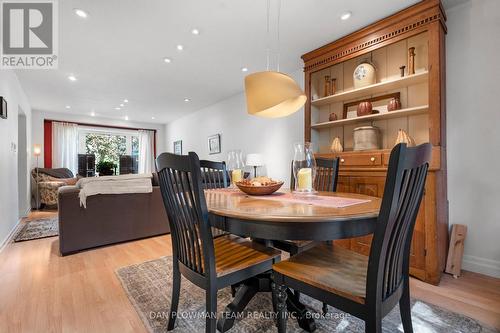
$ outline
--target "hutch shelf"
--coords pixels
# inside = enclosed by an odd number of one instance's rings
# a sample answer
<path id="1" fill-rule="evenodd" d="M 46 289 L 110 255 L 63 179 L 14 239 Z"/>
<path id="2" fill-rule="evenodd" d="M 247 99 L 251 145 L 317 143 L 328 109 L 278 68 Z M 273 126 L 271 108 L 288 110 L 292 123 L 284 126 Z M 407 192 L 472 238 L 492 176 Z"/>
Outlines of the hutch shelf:
<path id="1" fill-rule="evenodd" d="M 336 102 L 348 100 L 384 92 L 417 84 L 427 82 L 428 78 L 428 71 L 424 71 L 424 72 L 406 76 L 378 83 L 365 87 L 350 90 L 314 100 L 310 104 L 317 106 L 327 105 Z"/>
<path id="2" fill-rule="evenodd" d="M 427 105 L 418 106 L 402 109 L 395 111 L 387 112 L 376 114 L 372 114 L 370 115 L 344 119 L 333 121 L 324 122 L 311 125 L 311 129 L 319 129 L 340 126 L 347 124 L 364 123 L 368 120 L 374 121 L 384 119 L 398 118 L 408 116 L 422 114 L 428 112 L 429 106 Z"/>
<path id="3" fill-rule="evenodd" d="M 425 0 L 338 40 L 303 55 L 306 93 L 308 100 L 305 106 L 305 141 L 313 142 L 317 157 L 340 158 L 338 191 L 360 193 L 376 196 L 383 196 L 388 161 L 390 152 L 395 143 L 399 128 L 404 130 L 419 144 L 429 141 L 433 147 L 432 159 L 424 194 L 412 240 L 410 274 L 431 284 L 438 284 L 444 268 L 448 241 L 448 209 L 446 187 L 446 129 L 445 84 L 445 54 L 446 16 L 439 0 Z M 354 151 L 353 133 L 355 128 L 366 125 L 377 126 L 380 132 L 380 149 L 367 151 Z M 374 84 L 355 89 L 353 75 L 355 67 L 366 60 L 374 65 L 376 80 Z M 369 254 L 371 236 L 337 241 L 340 245 L 363 254 Z M 357 117 L 355 112 L 358 102 L 370 100 L 378 113 Z M 401 103 L 401 109 L 387 112 L 387 101 L 396 95 Z M 334 153 L 330 151 L 331 142 L 336 138 L 341 141 L 344 151 Z M 414 74 L 408 73 L 408 56 L 410 47 L 414 52 Z M 335 91 L 324 86 L 328 79 L 335 79 Z M 407 66 L 402 77 L 401 66 Z M 335 120 L 329 121 L 332 114 Z"/>

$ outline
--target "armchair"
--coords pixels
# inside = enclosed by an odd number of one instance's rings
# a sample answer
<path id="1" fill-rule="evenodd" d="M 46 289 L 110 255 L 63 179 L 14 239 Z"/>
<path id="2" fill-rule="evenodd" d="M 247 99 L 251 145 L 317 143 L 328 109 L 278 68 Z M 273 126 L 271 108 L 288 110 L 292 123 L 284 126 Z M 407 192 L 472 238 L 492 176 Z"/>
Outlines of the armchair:
<path id="1" fill-rule="evenodd" d="M 54 169 L 48 168 L 34 168 L 31 173 L 34 184 L 32 187 L 32 194 L 35 199 L 35 208 L 39 209 L 42 204 L 48 206 L 57 206 L 58 198 L 58 191 L 59 187 L 69 185 L 74 185 L 78 179 L 74 177 L 73 173 L 68 168 L 58 168 Z"/>

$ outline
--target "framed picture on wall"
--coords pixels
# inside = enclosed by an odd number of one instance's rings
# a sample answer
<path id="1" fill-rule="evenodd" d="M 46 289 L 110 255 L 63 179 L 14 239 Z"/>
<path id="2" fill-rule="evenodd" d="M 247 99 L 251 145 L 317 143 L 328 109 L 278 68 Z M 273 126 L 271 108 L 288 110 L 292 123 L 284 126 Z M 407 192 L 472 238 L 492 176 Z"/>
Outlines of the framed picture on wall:
<path id="1" fill-rule="evenodd" d="M 220 134 L 214 134 L 216 135 L 209 136 L 208 139 L 208 146 L 209 154 L 216 154 L 221 153 L 221 149 Z"/>
<path id="2" fill-rule="evenodd" d="M 173 150 L 174 154 L 181 155 L 182 155 L 182 140 L 177 140 L 179 141 L 174 141 L 173 146 Z"/>
<path id="3" fill-rule="evenodd" d="M 5 99 L 6 98 L 0 97 L 0 118 L 7 119 L 7 103 Z"/>

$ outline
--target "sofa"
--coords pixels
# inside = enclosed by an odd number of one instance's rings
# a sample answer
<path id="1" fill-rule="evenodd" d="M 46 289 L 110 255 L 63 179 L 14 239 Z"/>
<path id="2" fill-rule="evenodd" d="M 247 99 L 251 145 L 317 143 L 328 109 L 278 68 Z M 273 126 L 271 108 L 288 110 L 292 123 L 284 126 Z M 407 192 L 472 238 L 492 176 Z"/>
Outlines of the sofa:
<path id="1" fill-rule="evenodd" d="M 80 207 L 79 188 L 75 186 L 64 186 L 59 188 L 58 193 L 59 217 L 59 246 L 61 255 L 68 255 L 82 250 L 133 240 L 169 233 L 170 229 L 162 198 L 156 177 L 153 177 L 153 193 L 119 194 L 101 194 L 87 197 L 87 208 Z"/>
<path id="2" fill-rule="evenodd" d="M 34 201 L 33 208 L 39 209 L 41 205 L 50 206 L 56 206 L 58 202 L 58 189 L 63 186 L 70 185 L 74 185 L 78 180 L 68 168 L 34 168 L 31 173 L 33 183 L 32 190 Z"/>

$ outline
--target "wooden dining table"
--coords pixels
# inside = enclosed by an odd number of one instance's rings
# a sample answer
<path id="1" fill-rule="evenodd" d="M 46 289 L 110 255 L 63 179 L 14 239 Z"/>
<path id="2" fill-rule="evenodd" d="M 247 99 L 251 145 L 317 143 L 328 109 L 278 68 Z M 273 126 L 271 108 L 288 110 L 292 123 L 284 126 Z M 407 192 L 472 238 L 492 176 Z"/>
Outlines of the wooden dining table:
<path id="1" fill-rule="evenodd" d="M 282 191 L 271 198 L 246 195 L 236 189 L 224 189 L 220 190 L 207 190 L 205 194 L 210 222 L 212 226 L 243 237 L 249 237 L 256 241 L 272 246 L 272 240 L 327 241 L 364 236 L 374 232 L 381 203 L 380 198 L 350 193 L 326 192 L 317 192 L 317 196 L 328 196 L 348 199 L 357 199 L 364 202 L 343 207 L 320 205 L 316 203 L 309 203 L 307 197 L 302 200 L 290 200 L 290 194 L 286 195 L 287 191 Z M 217 321 L 219 331 L 224 332 L 233 326 L 236 314 L 242 311 L 257 292 L 271 292 L 271 281 L 270 272 L 243 282 L 239 287 L 232 302 L 226 308 L 225 315 Z M 288 289 L 289 297 L 287 302 L 288 310 L 295 314 L 300 327 L 310 332 L 315 329 L 314 320 L 308 315 L 305 307 L 293 295 Z M 313 202 L 315 197 L 310 197 Z"/>

